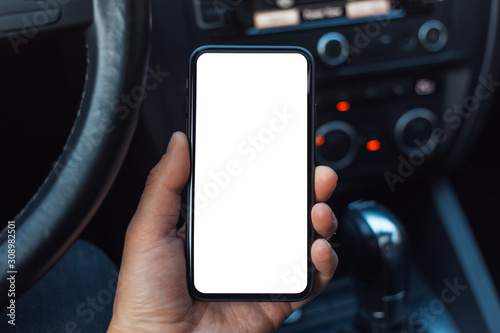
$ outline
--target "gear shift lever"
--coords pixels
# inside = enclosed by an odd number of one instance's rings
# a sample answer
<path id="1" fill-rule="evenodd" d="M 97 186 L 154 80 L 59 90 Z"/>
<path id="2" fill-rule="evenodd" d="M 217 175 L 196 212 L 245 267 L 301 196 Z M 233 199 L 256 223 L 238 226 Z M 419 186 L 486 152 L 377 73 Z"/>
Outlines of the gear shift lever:
<path id="1" fill-rule="evenodd" d="M 357 201 L 350 204 L 344 218 L 343 224 L 345 235 L 344 244 L 349 254 L 350 264 L 359 306 L 358 317 L 354 325 L 360 330 L 366 332 L 399 332 L 403 330 L 404 324 L 407 320 L 405 309 L 407 286 L 408 263 L 407 258 L 407 239 L 405 231 L 402 225 L 398 220 L 388 209 L 374 201 Z"/>

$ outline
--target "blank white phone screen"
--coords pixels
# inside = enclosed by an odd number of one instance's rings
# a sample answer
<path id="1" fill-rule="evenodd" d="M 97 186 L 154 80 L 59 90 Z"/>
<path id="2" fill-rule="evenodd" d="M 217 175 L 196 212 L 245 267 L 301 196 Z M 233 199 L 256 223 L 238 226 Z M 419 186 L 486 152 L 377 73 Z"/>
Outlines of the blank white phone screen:
<path id="1" fill-rule="evenodd" d="M 308 60 L 299 53 L 208 53 L 201 54 L 196 63 L 196 77 L 194 129 L 195 133 L 193 231 L 193 264 L 194 286 L 200 293 L 241 294 L 295 294 L 303 292 L 307 286 L 308 230 Z"/>

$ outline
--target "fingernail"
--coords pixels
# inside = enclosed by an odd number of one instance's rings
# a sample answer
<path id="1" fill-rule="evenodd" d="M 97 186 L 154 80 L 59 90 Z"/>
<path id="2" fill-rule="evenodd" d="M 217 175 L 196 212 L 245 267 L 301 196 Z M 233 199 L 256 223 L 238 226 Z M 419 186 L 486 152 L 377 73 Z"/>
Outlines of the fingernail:
<path id="1" fill-rule="evenodd" d="M 335 214 L 333 213 L 332 212 L 332 216 L 334 227 L 335 225 L 335 231 L 338 227 L 338 220 Z"/>
<path id="2" fill-rule="evenodd" d="M 177 133 L 174 133 L 171 138 L 168 145 L 166 153 L 168 154 L 174 146 L 175 144 Z"/>

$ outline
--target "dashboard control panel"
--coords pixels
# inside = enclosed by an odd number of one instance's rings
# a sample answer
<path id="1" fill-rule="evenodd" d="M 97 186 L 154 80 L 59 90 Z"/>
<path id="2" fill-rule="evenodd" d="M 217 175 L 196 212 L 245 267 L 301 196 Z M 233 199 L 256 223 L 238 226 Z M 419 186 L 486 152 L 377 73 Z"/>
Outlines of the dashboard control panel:
<path id="1" fill-rule="evenodd" d="M 316 149 L 317 163 L 330 165 L 340 173 L 344 181 L 362 176 L 369 177 L 395 171 L 403 159 L 423 155 L 429 161 L 440 155 L 433 152 L 449 149 L 449 145 L 459 132 L 451 130 L 444 113 L 456 102 L 460 102 L 471 83 L 469 74 L 458 80 L 454 72 L 473 70 L 462 65 L 473 56 L 472 50 L 482 47 L 482 40 L 474 40 L 460 21 L 460 11 L 472 19 L 483 9 L 470 5 L 470 10 L 464 9 L 466 3 L 446 0 L 190 0 L 196 29 L 193 47 L 209 44 L 270 45 L 294 45 L 304 47 L 313 54 L 316 64 Z M 432 139 L 436 131 L 451 139 L 444 144 Z"/>

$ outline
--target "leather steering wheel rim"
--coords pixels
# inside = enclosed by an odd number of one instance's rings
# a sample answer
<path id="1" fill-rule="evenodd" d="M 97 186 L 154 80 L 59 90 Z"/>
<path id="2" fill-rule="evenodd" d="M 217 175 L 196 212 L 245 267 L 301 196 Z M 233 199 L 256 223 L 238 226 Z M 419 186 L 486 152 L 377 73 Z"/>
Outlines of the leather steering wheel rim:
<path id="1" fill-rule="evenodd" d="M 87 31 L 88 57 L 88 70 L 82 102 L 71 133 L 57 162 L 39 190 L 15 219 L 15 266 L 8 267 L 7 260 L 9 232 L 7 227 L 0 233 L 0 289 L 7 292 L 9 285 L 7 278 L 11 271 L 16 271 L 16 298 L 42 277 L 58 260 L 74 242 L 90 220 L 102 202 L 116 177 L 127 152 L 137 124 L 141 100 L 124 103 L 122 94 L 129 95 L 133 92 L 144 92 L 145 76 L 149 58 L 151 23 L 150 0 L 93 0 L 94 21 Z"/>

